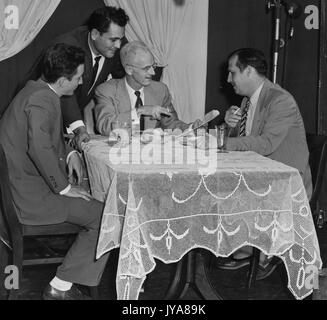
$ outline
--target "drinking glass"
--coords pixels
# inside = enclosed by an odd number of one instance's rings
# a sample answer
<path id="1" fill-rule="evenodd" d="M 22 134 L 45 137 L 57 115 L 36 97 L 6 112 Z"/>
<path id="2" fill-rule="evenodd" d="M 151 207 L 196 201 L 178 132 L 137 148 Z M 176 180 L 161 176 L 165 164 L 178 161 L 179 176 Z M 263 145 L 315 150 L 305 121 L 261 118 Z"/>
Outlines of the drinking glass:
<path id="1" fill-rule="evenodd" d="M 222 153 L 226 153 L 226 145 L 228 136 L 227 132 L 228 132 L 226 124 L 223 124 L 216 127 L 217 139 L 217 146 L 218 152 Z"/>
<path id="2" fill-rule="evenodd" d="M 118 141 L 122 144 L 127 144 L 130 142 L 131 138 L 131 126 L 129 122 L 127 122 L 116 120 L 111 123 L 111 135 Z"/>

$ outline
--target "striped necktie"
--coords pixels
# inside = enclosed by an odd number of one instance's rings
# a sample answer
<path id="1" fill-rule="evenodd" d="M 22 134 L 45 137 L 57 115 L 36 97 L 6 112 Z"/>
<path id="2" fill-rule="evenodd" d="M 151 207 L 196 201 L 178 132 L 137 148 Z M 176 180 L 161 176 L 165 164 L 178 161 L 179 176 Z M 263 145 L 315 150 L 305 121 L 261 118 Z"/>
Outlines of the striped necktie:
<path id="1" fill-rule="evenodd" d="M 250 105 L 250 99 L 248 99 L 246 103 L 245 107 L 243 111 L 241 119 L 240 126 L 239 136 L 243 137 L 246 136 L 246 125 L 248 112 Z"/>

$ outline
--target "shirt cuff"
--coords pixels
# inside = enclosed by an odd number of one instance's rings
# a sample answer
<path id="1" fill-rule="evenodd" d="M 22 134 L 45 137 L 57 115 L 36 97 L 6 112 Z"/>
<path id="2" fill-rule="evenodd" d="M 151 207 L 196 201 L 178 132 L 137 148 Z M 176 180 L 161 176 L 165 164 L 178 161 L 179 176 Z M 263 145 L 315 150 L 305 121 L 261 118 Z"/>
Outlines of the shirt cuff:
<path id="1" fill-rule="evenodd" d="M 78 120 L 76 121 L 71 124 L 70 123 L 69 129 L 72 132 L 78 128 L 86 125 L 84 123 L 82 120 Z"/>
<path id="2" fill-rule="evenodd" d="M 64 195 L 68 193 L 71 189 L 71 185 L 69 184 L 65 189 L 60 192 L 60 195 Z"/>

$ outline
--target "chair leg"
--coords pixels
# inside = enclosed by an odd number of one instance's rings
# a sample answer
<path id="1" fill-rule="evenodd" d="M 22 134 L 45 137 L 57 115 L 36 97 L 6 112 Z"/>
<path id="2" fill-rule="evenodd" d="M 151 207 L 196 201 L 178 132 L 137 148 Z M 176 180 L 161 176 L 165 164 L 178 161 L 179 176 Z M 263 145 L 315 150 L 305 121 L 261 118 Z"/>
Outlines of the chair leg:
<path id="1" fill-rule="evenodd" d="M 260 250 L 256 248 L 253 248 L 253 253 L 251 259 L 250 268 L 247 281 L 247 289 L 251 289 L 255 284 L 258 268 L 259 264 L 260 254 Z"/>
<path id="2" fill-rule="evenodd" d="M 94 287 L 89 287 L 90 291 L 90 294 L 93 300 L 100 300 L 99 287 L 97 286 L 92 286 Z"/>
<path id="3" fill-rule="evenodd" d="M 23 243 L 22 239 L 18 239 L 20 240 L 14 242 L 13 244 L 13 248 L 12 252 L 13 256 L 13 265 L 17 267 L 18 271 L 18 289 L 14 289 L 16 288 L 11 289 L 9 295 L 8 300 L 16 300 L 18 299 L 19 291 L 20 290 L 22 281 L 21 282 L 22 274 L 23 252 Z"/>

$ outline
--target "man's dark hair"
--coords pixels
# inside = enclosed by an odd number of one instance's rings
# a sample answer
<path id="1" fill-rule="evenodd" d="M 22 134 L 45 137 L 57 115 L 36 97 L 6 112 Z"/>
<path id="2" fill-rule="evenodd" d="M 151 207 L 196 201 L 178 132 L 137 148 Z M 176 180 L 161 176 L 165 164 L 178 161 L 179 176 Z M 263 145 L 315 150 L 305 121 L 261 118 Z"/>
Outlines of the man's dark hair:
<path id="1" fill-rule="evenodd" d="M 73 76 L 77 73 L 77 69 L 80 65 L 84 64 L 85 56 L 85 52 L 81 48 L 66 44 L 60 43 L 49 47 L 46 51 L 44 55 L 42 66 L 42 74 L 45 81 L 49 83 L 55 83 L 60 77 L 64 77 L 71 81 Z"/>
<path id="2" fill-rule="evenodd" d="M 110 6 L 107 6 L 102 8 L 96 9 L 91 15 L 88 21 L 87 25 L 90 32 L 94 29 L 98 30 L 102 34 L 107 32 L 112 22 L 122 27 L 125 27 L 129 20 L 128 16 L 122 8 L 118 8 Z"/>
<path id="3" fill-rule="evenodd" d="M 260 50 L 252 48 L 243 48 L 237 50 L 233 52 L 229 55 L 229 59 L 235 56 L 238 58 L 237 61 L 236 65 L 241 71 L 242 72 L 247 66 L 251 66 L 256 69 L 257 73 L 263 76 L 267 76 L 268 68 L 268 66 L 264 53 Z"/>

